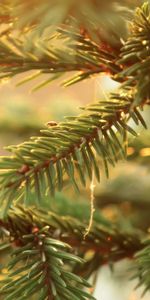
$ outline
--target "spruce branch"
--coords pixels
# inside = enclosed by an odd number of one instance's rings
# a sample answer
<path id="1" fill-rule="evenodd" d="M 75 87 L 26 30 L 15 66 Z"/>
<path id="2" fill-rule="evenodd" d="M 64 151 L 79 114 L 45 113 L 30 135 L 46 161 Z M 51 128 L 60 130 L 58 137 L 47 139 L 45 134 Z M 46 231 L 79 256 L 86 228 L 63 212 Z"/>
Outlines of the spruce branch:
<path id="1" fill-rule="evenodd" d="M 135 275 L 131 278 L 133 279 L 137 278 L 139 282 L 136 287 L 137 288 L 141 286 L 145 286 L 143 293 L 143 295 L 148 291 L 150 290 L 150 240 L 147 240 L 144 244 L 144 246 L 142 250 L 136 253 L 135 258 L 135 265 L 134 270 L 133 268 Z"/>
<path id="2" fill-rule="evenodd" d="M 83 237 L 88 222 L 82 222 L 77 219 L 67 216 L 64 217 L 51 212 L 39 211 L 35 208 L 29 209 L 25 209 L 22 207 L 16 207 L 9 210 L 8 216 L 6 220 L 0 220 L 0 227 L 5 229 L 9 234 L 8 240 L 15 248 L 18 247 L 24 246 L 24 236 L 29 236 L 29 238 L 34 231 L 41 231 L 46 228 L 50 238 L 57 239 L 58 242 L 68 244 L 72 247 L 72 252 L 78 254 L 79 257 L 85 258 L 86 253 L 89 251 L 93 251 L 93 256 L 81 266 L 78 263 L 73 266 L 72 272 L 88 278 L 92 272 L 104 264 L 109 264 L 109 262 L 113 263 L 122 259 L 127 258 L 131 259 L 135 253 L 143 248 L 143 244 L 137 235 L 119 231 L 114 225 L 106 226 L 101 222 L 94 222 L 90 231 L 85 240 Z"/>
<path id="3" fill-rule="evenodd" d="M 45 22 L 46 17 L 42 18 L 48 31 L 43 31 L 45 27 L 41 25 L 42 29 L 42 33 L 38 35 L 37 31 L 41 29 L 38 21 L 35 29 L 28 27 L 30 23 L 29 18 L 34 22 L 33 9 L 26 16 L 25 11 L 36 5 L 36 1 L 33 3 L 23 3 L 19 1 L 14 1 L 11 10 L 16 13 L 18 4 L 20 16 L 22 9 L 24 17 L 14 17 L 18 25 L 19 21 L 27 23 L 24 30 L 17 29 L 17 34 L 13 26 L 13 21 L 11 20 L 9 28 L 0 37 L 0 78 L 8 78 L 27 71 L 34 70 L 38 71 L 24 80 L 33 79 L 42 74 L 53 74 L 49 78 L 41 82 L 40 87 L 61 76 L 66 72 L 71 71 L 80 71 L 72 79 L 64 83 L 67 85 L 89 77 L 94 74 L 104 72 L 113 76 L 117 74 L 121 71 L 120 66 L 116 63 L 119 55 L 122 44 L 120 37 L 120 31 L 118 32 L 118 28 L 123 28 L 122 39 L 126 40 L 127 32 L 125 18 L 119 14 L 116 6 L 108 12 L 107 8 L 111 4 L 102 4 L 103 1 L 96 0 L 82 1 L 77 5 L 76 1 L 67 1 L 62 4 L 60 0 L 54 1 L 49 1 L 45 0 L 41 5 L 44 9 L 40 8 L 39 2 L 35 17 L 39 20 L 41 20 L 41 15 L 37 18 L 37 14 L 46 13 L 52 17 Z M 80 12 L 75 19 L 61 24 L 53 14 L 53 8 L 55 9 L 58 4 L 62 6 L 73 5 L 77 6 Z M 85 19 L 85 24 L 79 28 L 76 23 L 78 22 L 78 17 Z M 94 21 L 87 20 L 87 16 L 89 12 Z M 101 6 L 106 6 L 106 12 L 101 10 Z M 58 18 L 62 19 L 59 14 L 59 10 L 56 10 Z M 56 28 L 54 28 L 52 20 L 53 18 Z M 92 15 L 92 6 L 95 12 Z M 105 23 L 105 30 L 102 29 Z M 81 13 L 83 8 L 84 15 Z M 94 29 L 94 35 L 92 33 Z"/>
<path id="4" fill-rule="evenodd" d="M 24 78 L 21 83 L 24 83 L 30 80 L 32 80 L 44 74 L 50 74 L 49 78 L 41 82 L 35 89 L 45 85 L 58 78 L 67 72 L 74 71 L 78 71 L 72 79 L 63 83 L 66 85 L 72 84 L 91 76 L 91 75 L 103 72 L 108 73 L 112 75 L 118 73 L 121 69 L 116 63 L 121 43 L 118 48 L 114 48 L 108 45 L 108 43 L 101 41 L 99 45 L 94 42 L 83 35 L 81 35 L 79 31 L 73 31 L 70 27 L 66 26 L 66 29 L 59 28 L 56 33 L 51 34 L 50 37 L 44 36 L 36 39 L 34 38 L 31 39 L 28 33 L 17 37 L 12 33 L 4 35 L 0 38 L 0 79 L 9 78 L 15 75 L 29 71 L 35 71 L 31 75 Z"/>
<path id="5" fill-rule="evenodd" d="M 133 103 L 133 106 L 144 104 L 145 99 L 149 99 L 150 95 L 150 91 L 149 87 L 150 77 L 149 75 L 150 65 L 150 12 L 150 7 L 148 2 L 145 2 L 141 8 L 137 8 L 135 18 L 132 23 L 129 37 L 127 41 L 122 49 L 121 54 L 122 58 L 117 62 L 127 66 L 118 76 L 126 79 L 124 85 L 128 85 L 128 84 L 132 85 L 132 86 L 135 91 L 135 99 Z"/>
<path id="6" fill-rule="evenodd" d="M 98 28 L 97 33 L 98 39 L 95 40 L 84 28 L 77 29 L 75 25 L 68 22 L 61 26 L 56 20 L 56 29 L 50 27 L 51 23 L 44 25 L 49 28 L 48 33 L 42 30 L 42 34 L 40 36 L 36 34 L 34 35 L 31 28 L 21 32 L 19 31 L 17 35 L 15 31 L 8 28 L 2 35 L 0 38 L 0 47 L 1 51 L 0 60 L 0 78 L 8 78 L 27 71 L 36 70 L 36 73 L 33 74 L 24 79 L 23 82 L 33 79 L 42 74 L 52 74 L 49 78 L 41 82 L 39 87 L 43 86 L 63 75 L 65 72 L 72 71 L 80 71 L 70 80 L 63 84 L 68 85 L 84 79 L 90 77 L 91 75 L 103 72 L 107 73 L 113 77 L 113 79 L 127 82 L 126 77 L 131 75 L 128 60 L 127 62 L 126 51 L 132 47 L 128 44 L 132 43 L 132 37 L 129 37 L 129 41 L 125 42 L 124 50 L 121 50 L 122 45 L 122 41 L 126 41 L 128 34 L 126 28 L 120 40 L 120 33 L 117 33 L 118 24 L 115 24 L 115 20 L 119 18 L 117 8 L 115 8 L 115 14 L 117 14 L 117 18 L 113 18 L 113 22 L 110 22 L 110 26 L 103 32 L 100 28 L 109 23 L 109 15 L 102 13 L 104 16 L 104 20 L 99 17 L 100 11 L 96 9 L 97 18 L 93 17 L 95 22 L 93 23 L 86 20 L 86 24 L 94 24 L 94 28 L 96 28 L 95 20 L 101 20 L 102 24 L 98 24 Z M 51 3 L 46 0 L 40 5 L 46 8 L 36 11 L 43 14 L 47 11 L 52 17 L 53 15 L 51 9 L 48 10 L 47 5 L 54 7 L 61 1 L 54 5 L 53 0 Z M 31 4 L 20 3 L 20 1 L 15 1 L 13 5 L 15 7 L 19 4 L 19 12 L 20 14 L 23 8 L 23 13 L 32 6 L 36 5 L 36 2 Z M 92 3 L 93 7 L 101 6 L 101 2 L 89 0 L 89 4 Z M 124 27 L 128 21 L 128 18 L 123 18 L 122 23 L 119 27 Z M 140 12 L 137 15 L 137 21 L 135 21 L 135 27 L 140 21 Z M 66 5 L 72 5 L 72 2 L 66 0 Z M 123 56 L 124 58 L 118 61 L 119 55 Z M 82 0 L 78 8 L 83 5 Z M 39 29 L 41 25 L 37 24 L 37 29 Z M 133 49 L 134 55 L 138 54 Z M 134 34 L 133 36 L 133 46 L 134 48 Z M 112 36 L 115 42 L 110 40 Z M 33 21 L 33 11 L 32 13 L 32 23 Z M 30 14 L 26 14 L 28 19 Z M 144 49 L 148 45 L 143 45 Z M 87 0 L 86 2 L 86 8 L 88 5 Z M 65 3 L 62 4 L 65 8 Z M 85 12 L 85 19 L 87 16 Z M 23 18 L 21 18 L 22 23 Z"/>
<path id="7" fill-rule="evenodd" d="M 84 279 L 65 270 L 63 266 L 65 261 L 83 263 L 83 260 L 76 256 L 66 251 L 70 247 L 66 244 L 54 239 L 50 238 L 48 233 L 49 227 L 45 227 L 40 230 L 36 227 L 34 227 L 31 233 L 22 237 L 22 245 L 12 252 L 12 258 L 8 265 L 8 278 L 0 284 L 4 284 L 0 291 L 2 295 L 4 294 L 6 300 L 14 299 L 29 299 L 32 295 L 36 295 L 36 299 L 42 300 L 61 299 L 69 299 L 71 298 L 75 300 L 92 299 L 96 299 L 83 290 L 82 287 L 89 287 L 89 284 Z"/>
<path id="8" fill-rule="evenodd" d="M 135 136 L 137 134 L 131 127 L 127 125 L 123 115 L 130 116 L 137 125 L 140 121 L 145 127 L 144 121 L 137 107 L 130 114 L 130 108 L 134 98 L 125 95 L 121 97 L 114 97 L 113 95 L 111 101 L 100 101 L 87 106 L 83 108 L 84 112 L 80 115 L 76 117 L 71 117 L 64 122 L 58 124 L 53 122 L 49 122 L 49 128 L 41 131 L 42 135 L 38 137 L 34 137 L 29 141 L 17 146 L 11 146 L 6 148 L 12 153 L 12 156 L 1 157 L 0 162 L 0 166 L 1 204 L 3 208 L 2 212 L 5 214 L 14 200 L 19 200 L 23 199 L 26 205 L 30 204 L 31 195 L 35 195 L 36 205 L 41 205 L 43 197 L 47 193 L 53 196 L 55 195 L 55 189 L 61 190 L 63 187 L 65 174 L 78 192 L 79 188 L 76 179 L 76 171 L 80 179 L 81 184 L 85 187 L 87 175 L 91 181 L 93 169 L 98 182 L 100 179 L 99 165 L 95 157 L 95 152 L 102 159 L 107 177 L 108 175 L 108 163 L 114 166 L 120 157 L 125 157 L 125 150 L 123 144 L 126 144 L 126 130 Z M 115 127 L 118 131 L 120 136 L 123 141 L 119 141 Z"/>

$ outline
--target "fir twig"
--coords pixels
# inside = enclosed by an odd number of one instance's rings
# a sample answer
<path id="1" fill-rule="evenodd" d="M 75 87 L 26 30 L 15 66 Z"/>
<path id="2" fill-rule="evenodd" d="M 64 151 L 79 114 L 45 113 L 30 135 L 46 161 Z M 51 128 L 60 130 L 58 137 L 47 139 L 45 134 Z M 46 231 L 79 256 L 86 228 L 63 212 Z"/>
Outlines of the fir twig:
<path id="1" fill-rule="evenodd" d="M 130 109 L 133 99 L 132 97 L 124 96 L 117 99 L 117 94 L 115 99 L 114 95 L 111 100 L 105 102 L 101 101 L 90 105 L 85 108 L 83 108 L 85 112 L 77 117 L 72 117 L 65 122 L 49 125 L 48 129 L 41 131 L 43 136 L 31 138 L 31 141 L 16 146 L 8 147 L 14 156 L 6 157 L 2 157 L 0 160 L 1 173 L 0 177 L 1 189 L 1 202 L 3 206 L 3 212 L 6 213 L 11 204 L 14 199 L 24 199 L 25 203 L 30 203 L 31 195 L 36 194 L 36 204 L 40 205 L 43 196 L 46 190 L 54 196 L 56 185 L 59 189 L 63 187 L 64 173 L 65 172 L 76 190 L 79 190 L 74 171 L 76 170 L 80 176 L 81 184 L 85 185 L 86 179 L 86 172 L 91 181 L 92 168 L 98 181 L 100 180 L 99 168 L 95 158 L 95 152 L 102 158 L 107 176 L 108 176 L 108 163 L 114 165 L 116 161 L 116 157 L 115 152 L 121 153 L 125 156 L 124 148 L 121 144 L 115 131 L 114 127 L 120 132 L 121 139 L 125 130 L 136 136 L 135 131 L 125 123 L 123 114 L 130 115 Z M 132 112 L 131 117 L 135 116 L 136 122 L 141 122 L 142 118 L 137 108 Z M 83 174 L 83 165 L 86 171 Z M 45 187 L 43 191 L 43 184 Z"/>

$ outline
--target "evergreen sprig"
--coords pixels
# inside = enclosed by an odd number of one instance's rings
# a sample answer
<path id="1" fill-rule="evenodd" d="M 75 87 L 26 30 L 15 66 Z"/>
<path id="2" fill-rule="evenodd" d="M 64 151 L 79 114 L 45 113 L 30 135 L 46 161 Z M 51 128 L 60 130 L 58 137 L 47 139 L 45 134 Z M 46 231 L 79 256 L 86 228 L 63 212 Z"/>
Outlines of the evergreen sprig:
<path id="1" fill-rule="evenodd" d="M 9 274 L 7 279 L 2 282 L 3 286 L 0 291 L 1 295 L 5 294 L 5 300 L 12 300 L 17 298 L 18 300 L 25 299 L 29 299 L 32 295 L 36 295 L 36 299 L 42 300 L 49 299 L 70 299 L 78 300 L 89 299 L 96 299 L 91 295 L 84 291 L 82 287 L 89 287 L 90 285 L 82 278 L 64 269 L 64 262 L 69 261 L 70 264 L 75 262 L 80 263 L 84 261 L 76 256 L 65 251 L 70 246 L 55 239 L 50 238 L 48 233 L 49 227 L 45 227 L 40 230 L 36 227 L 34 227 L 31 234 L 25 235 L 21 238 L 22 245 L 16 249 L 11 254 L 12 258 L 8 265 Z"/>
<path id="2" fill-rule="evenodd" d="M 46 210 L 40 211 L 34 208 L 26 209 L 22 207 L 16 207 L 11 209 L 10 209 L 6 220 L 0 220 L 0 227 L 5 233 L 2 240 L 10 247 L 9 253 L 11 254 L 13 248 L 20 248 L 25 246 L 27 240 L 23 237 L 33 237 L 33 235 L 46 230 L 46 236 L 52 239 L 55 239 L 55 243 L 61 244 L 64 243 L 70 245 L 72 253 L 76 253 L 80 257 L 85 259 L 88 252 L 92 252 L 94 254 L 90 258 L 81 265 L 80 265 L 77 260 L 75 264 L 69 264 L 72 272 L 78 275 L 84 276 L 84 278 L 89 278 L 93 271 L 97 270 L 101 266 L 106 263 L 113 263 L 127 257 L 132 258 L 135 253 L 143 248 L 143 244 L 142 243 L 136 234 L 119 231 L 116 227 L 117 226 L 105 225 L 103 221 L 93 222 L 93 225 L 88 235 L 84 240 L 83 237 L 87 227 L 87 221 L 81 222 L 79 219 L 68 216 L 61 216 L 58 214 L 50 212 L 46 212 Z M 26 247 L 32 249 L 33 244 L 31 243 Z M 5 268 L 7 268 L 6 264 Z"/>
<path id="3" fill-rule="evenodd" d="M 135 18 L 132 23 L 129 37 L 127 41 L 122 49 L 121 54 L 122 58 L 118 63 L 126 65 L 126 66 L 119 76 L 124 76 L 122 77 L 126 79 L 124 85 L 128 85 L 128 84 L 132 85 L 135 92 L 135 98 L 133 104 L 134 106 L 144 104 L 145 100 L 149 99 L 150 95 L 150 89 L 149 87 L 150 77 L 149 73 L 150 67 L 150 11 L 149 2 L 145 2 L 141 8 L 137 8 Z"/>
<path id="4" fill-rule="evenodd" d="M 135 266 L 134 271 L 135 275 L 131 278 L 133 279 L 137 278 L 139 282 L 136 287 L 137 288 L 141 286 L 145 286 L 143 293 L 143 295 L 148 291 L 150 290 L 150 240 L 148 240 L 144 243 L 145 245 L 145 247 L 140 251 L 136 253 L 135 258 Z"/>
<path id="5" fill-rule="evenodd" d="M 35 195 L 36 205 L 41 205 L 44 194 L 49 193 L 54 196 L 56 188 L 61 190 L 64 183 L 65 173 L 77 192 L 80 189 L 77 183 L 75 171 L 77 172 L 81 183 L 85 187 L 87 174 L 90 180 L 92 179 L 92 171 L 93 169 L 98 182 L 100 179 L 99 165 L 96 159 L 96 154 L 101 157 L 104 164 L 106 174 L 108 177 L 108 163 L 114 165 L 120 156 L 125 158 L 125 149 L 123 145 L 126 143 L 126 131 L 136 136 L 136 132 L 131 127 L 127 125 L 125 120 L 124 115 L 130 115 L 136 123 L 141 122 L 145 127 L 146 125 L 137 107 L 130 114 L 130 108 L 133 100 L 132 97 L 123 96 L 119 99 L 113 97 L 110 101 L 101 101 L 90 105 L 84 108 L 84 113 L 76 117 L 71 117 L 66 121 L 58 124 L 53 121 L 49 122 L 49 128 L 41 131 L 42 135 L 38 137 L 34 137 L 29 141 L 17 146 L 13 146 L 6 148 L 14 154 L 9 157 L 1 157 L 0 162 L 0 167 L 1 203 L 3 208 L 2 213 L 6 213 L 14 199 L 17 201 L 23 199 L 26 205 L 30 204 L 31 195 Z M 115 128 L 117 129 L 123 141 L 119 141 Z"/>
<path id="6" fill-rule="evenodd" d="M 64 82 L 65 87 L 66 86 L 89 77 L 94 74 L 105 72 L 112 74 L 116 74 L 120 71 L 120 67 L 116 63 L 118 55 L 118 50 L 121 46 L 118 49 L 108 46 L 108 44 L 101 41 L 99 45 L 83 35 L 81 35 L 79 31 L 73 31 L 70 26 L 66 26 L 66 29 L 59 29 L 48 37 L 44 35 L 41 37 L 36 39 L 30 37 L 30 32 L 17 37 L 17 36 L 12 33 L 3 34 L 0 39 L 0 79 L 10 78 L 13 76 L 29 71 L 35 71 L 23 79 L 18 85 L 34 79 L 44 74 L 51 75 L 34 88 L 34 90 L 41 87 L 62 76 L 67 72 L 74 71 L 78 71 L 73 78 Z"/>

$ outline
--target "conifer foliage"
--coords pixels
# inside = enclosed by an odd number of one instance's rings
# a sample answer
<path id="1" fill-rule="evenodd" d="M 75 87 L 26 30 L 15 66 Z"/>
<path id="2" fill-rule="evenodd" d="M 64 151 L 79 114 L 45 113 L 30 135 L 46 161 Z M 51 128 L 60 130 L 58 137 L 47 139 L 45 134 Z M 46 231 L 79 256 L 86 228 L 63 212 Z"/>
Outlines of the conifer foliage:
<path id="1" fill-rule="evenodd" d="M 82 192 L 82 187 L 87 187 L 95 176 L 98 183 L 104 171 L 109 178 L 109 168 L 116 165 L 119 160 L 126 158 L 126 148 L 128 135 L 137 136 L 137 132 L 127 122 L 132 119 L 136 126 L 140 124 L 146 129 L 147 127 L 142 115 L 143 107 L 149 105 L 150 93 L 149 85 L 150 81 L 149 69 L 150 65 L 150 6 L 148 2 L 137 8 L 137 0 L 129 7 L 129 1 L 117 1 L 87 0 L 78 1 L 70 0 L 40 1 L 2 0 L 0 6 L 0 77 L 1 81 L 23 73 L 25 78 L 18 85 L 37 78 L 41 79 L 40 83 L 33 87 L 33 91 L 41 88 L 71 71 L 76 73 L 61 83 L 66 87 L 88 78 L 104 73 L 110 76 L 114 80 L 120 83 L 120 87 L 115 93 L 111 93 L 108 100 L 99 99 L 95 102 L 81 108 L 79 115 L 65 118 L 63 122 L 59 123 L 52 121 L 36 136 L 18 145 L 6 147 L 10 155 L 0 157 L 0 255 L 8 255 L 7 263 L 3 267 L 6 271 L 0 283 L 0 297 L 5 300 L 18 299 L 58 300 L 71 299 L 75 300 L 94 299 L 87 279 L 105 263 L 114 263 L 124 258 L 132 258 L 136 265 L 133 269 L 134 277 L 139 278 L 139 285 L 145 285 L 144 292 L 150 290 L 150 242 L 145 232 L 139 236 L 136 230 L 130 233 L 124 232 L 100 216 L 94 219 L 88 234 L 84 236 L 89 220 L 82 222 L 82 218 L 70 215 L 62 216 L 61 212 L 47 211 L 45 207 L 45 200 L 57 202 L 58 191 L 63 191 L 64 186 L 72 186 L 78 194 Z M 86 261 L 86 254 L 90 251 L 94 254 Z M 32 71 L 31 75 L 26 75 L 27 71 Z M 48 79 L 41 78 L 46 74 Z M 80 207 L 79 200 L 77 204 Z"/>

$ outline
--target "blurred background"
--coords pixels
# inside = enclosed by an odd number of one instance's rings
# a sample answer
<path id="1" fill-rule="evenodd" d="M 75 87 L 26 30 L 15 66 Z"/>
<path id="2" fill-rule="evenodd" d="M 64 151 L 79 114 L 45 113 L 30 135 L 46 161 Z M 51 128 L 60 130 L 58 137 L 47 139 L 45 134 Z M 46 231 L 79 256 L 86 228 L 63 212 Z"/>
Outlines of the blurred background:
<path id="1" fill-rule="evenodd" d="M 4 80 L 0 86 L 0 151 L 1 156 L 9 154 L 3 147 L 8 145 L 21 143 L 31 136 L 39 134 L 39 130 L 49 121 L 62 121 L 64 116 L 76 115 L 79 111 L 78 107 L 97 99 L 107 99 L 110 91 L 117 89 L 118 85 L 106 76 L 102 76 L 87 80 L 66 88 L 60 86 L 60 82 L 56 81 L 52 84 L 45 87 L 35 92 L 31 93 L 34 84 L 34 80 L 17 88 L 16 85 L 23 77 L 19 76 L 9 81 Z M 104 175 L 100 184 L 96 185 L 95 194 L 95 203 L 97 210 L 105 217 L 124 229 L 129 232 L 136 228 L 137 232 L 150 230 L 150 219 L 149 215 L 150 199 L 150 109 L 146 108 L 143 114 L 149 129 L 145 130 L 141 127 L 137 128 L 140 135 L 136 138 L 129 136 L 128 155 L 127 161 L 118 163 L 117 167 L 110 172 L 110 179 L 107 181 Z M 115 264 L 113 273 L 110 267 L 104 266 L 100 270 L 96 275 L 95 290 L 94 294 L 97 300 L 139 300 L 143 289 L 133 290 L 137 283 L 136 281 L 129 281 L 132 274 L 130 270 L 131 266 L 131 262 L 124 260 Z M 73 191 L 68 193 L 64 190 L 64 194 L 58 195 L 59 201 L 57 205 L 61 207 L 64 203 L 61 199 L 66 197 L 74 203 L 77 201 L 87 202 L 89 206 L 89 215 L 90 213 L 90 204 L 88 200 L 90 199 L 90 191 L 84 190 L 82 194 L 82 199 L 76 199 Z M 150 294 L 146 294 L 142 300 L 150 300 Z M 70 213 L 69 208 L 66 212 L 66 206 L 65 204 L 64 214 Z M 80 214 L 82 219 L 82 211 L 76 213 Z M 95 279 L 91 278 L 92 282 Z M 38 83 L 36 78 L 36 84 Z"/>

